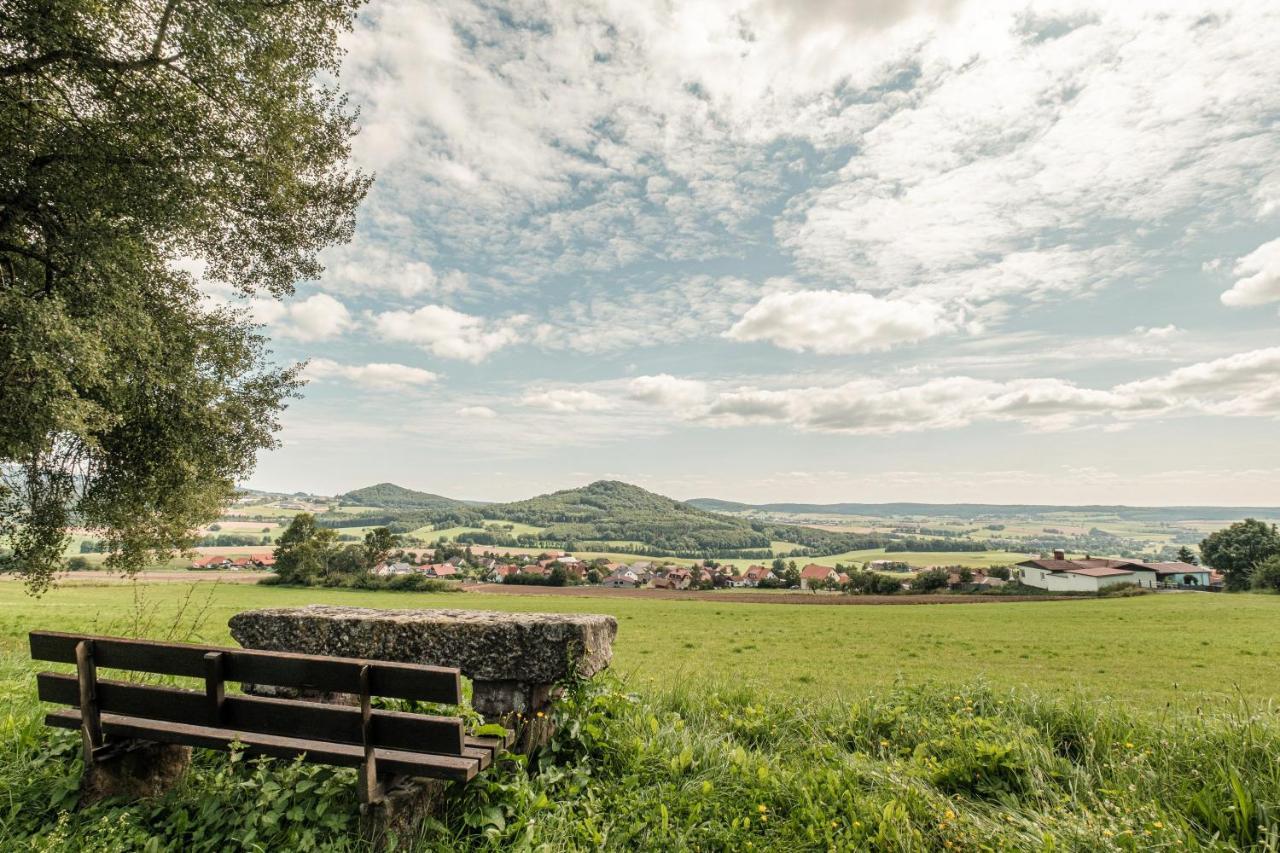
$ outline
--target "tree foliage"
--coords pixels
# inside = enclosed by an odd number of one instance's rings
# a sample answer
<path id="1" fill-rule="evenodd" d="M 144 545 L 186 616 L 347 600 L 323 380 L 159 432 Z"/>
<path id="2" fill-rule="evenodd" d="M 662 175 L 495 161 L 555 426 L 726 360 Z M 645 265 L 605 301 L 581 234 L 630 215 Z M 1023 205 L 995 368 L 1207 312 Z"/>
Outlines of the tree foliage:
<path id="1" fill-rule="evenodd" d="M 1252 586 L 1257 589 L 1280 593 L 1280 553 L 1264 560 L 1257 564 L 1251 578 Z"/>
<path id="2" fill-rule="evenodd" d="M 189 531 L 215 517 L 261 449 L 273 446 L 278 414 L 298 386 L 296 367 L 272 366 L 262 338 L 242 312 L 211 306 L 182 260 L 203 261 L 207 278 L 232 292 L 286 296 L 297 280 L 317 277 L 319 249 L 348 238 L 369 180 L 346 165 L 354 118 L 330 80 L 339 68 L 338 36 L 351 25 L 357 0 L 132 0 L 103 4 L 79 0 L 11 0 L 0 17 L 0 541 L 34 592 L 47 587 L 72 525 L 97 528 L 111 549 L 108 567 L 129 570 L 190 541 Z"/>
<path id="3" fill-rule="evenodd" d="M 1200 548 L 1202 558 L 1205 564 L 1225 574 L 1227 589 L 1237 590 L 1247 589 L 1256 566 L 1263 561 L 1280 554 L 1280 533 L 1275 524 L 1269 525 L 1262 521 L 1250 518 L 1213 533 L 1202 541 Z"/>

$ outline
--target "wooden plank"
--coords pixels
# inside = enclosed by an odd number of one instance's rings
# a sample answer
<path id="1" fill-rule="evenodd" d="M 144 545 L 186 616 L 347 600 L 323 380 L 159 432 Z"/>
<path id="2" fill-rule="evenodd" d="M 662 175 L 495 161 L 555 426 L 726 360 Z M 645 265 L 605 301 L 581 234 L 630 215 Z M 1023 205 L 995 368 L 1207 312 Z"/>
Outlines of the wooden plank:
<path id="1" fill-rule="evenodd" d="M 362 743 L 360 710 L 354 707 L 313 702 L 231 694 L 224 697 L 222 708 L 223 728 L 274 735 L 294 735 L 308 739 L 357 744 Z M 191 724 L 208 722 L 206 694 L 197 691 L 99 678 L 97 684 L 99 709 L 120 715 Z M 378 747 L 438 754 L 461 755 L 464 747 L 464 727 L 461 719 L 372 709 L 373 742 Z M 77 678 L 70 675 L 45 672 L 37 675 L 38 696 L 43 701 L 74 706 L 78 704 Z"/>
<path id="2" fill-rule="evenodd" d="M 363 746 L 244 732 L 221 728 L 156 721 L 113 714 L 103 714 L 101 719 L 104 732 L 114 737 L 139 739 L 230 751 L 234 742 L 247 754 L 289 759 L 305 756 L 306 762 L 357 767 L 365 760 Z M 376 758 L 381 771 L 390 774 L 437 778 L 465 782 L 473 778 L 479 770 L 479 761 L 473 757 L 437 755 L 378 748 Z M 81 723 L 78 709 L 47 713 L 45 721 L 48 726 L 76 729 Z"/>
<path id="3" fill-rule="evenodd" d="M 224 652 L 223 674 L 226 681 L 358 694 L 361 667 L 369 666 L 370 692 L 375 696 L 451 704 L 461 703 L 461 679 L 457 669 L 393 662 L 241 649 L 40 631 L 29 634 L 32 659 L 74 664 L 76 644 L 82 640 L 93 641 L 97 667 L 201 678 L 206 677 L 204 657 L 208 652 Z"/>
<path id="4" fill-rule="evenodd" d="M 97 697 L 97 686 L 96 667 L 94 657 L 94 643 L 90 640 L 81 640 L 75 645 L 74 656 L 77 669 L 76 681 L 78 706 L 82 711 L 80 727 L 84 760 L 86 766 L 94 764 L 95 753 L 105 744 L 100 721 L 100 710 Z"/>

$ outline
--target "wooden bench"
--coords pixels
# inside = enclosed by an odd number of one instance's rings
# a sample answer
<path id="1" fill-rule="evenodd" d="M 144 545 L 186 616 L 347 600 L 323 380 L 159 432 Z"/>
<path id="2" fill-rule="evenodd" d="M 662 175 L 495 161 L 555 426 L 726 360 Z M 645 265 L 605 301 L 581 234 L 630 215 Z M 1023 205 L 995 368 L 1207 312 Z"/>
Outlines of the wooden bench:
<path id="1" fill-rule="evenodd" d="M 510 731 L 503 738 L 468 736 L 460 718 L 375 709 L 370 705 L 373 696 L 454 705 L 462 702 L 460 673 L 458 669 L 402 663 L 39 631 L 29 634 L 32 660 L 76 664 L 76 674 L 38 673 L 39 699 L 75 707 L 46 714 L 46 725 L 81 731 L 86 766 L 107 760 L 141 741 L 240 751 L 251 754 L 357 768 L 361 804 L 379 803 L 397 777 L 429 777 L 466 783 L 513 742 Z M 227 681 L 359 696 L 359 707 L 225 692 Z M 98 668 L 204 679 L 204 691 L 97 678 Z"/>

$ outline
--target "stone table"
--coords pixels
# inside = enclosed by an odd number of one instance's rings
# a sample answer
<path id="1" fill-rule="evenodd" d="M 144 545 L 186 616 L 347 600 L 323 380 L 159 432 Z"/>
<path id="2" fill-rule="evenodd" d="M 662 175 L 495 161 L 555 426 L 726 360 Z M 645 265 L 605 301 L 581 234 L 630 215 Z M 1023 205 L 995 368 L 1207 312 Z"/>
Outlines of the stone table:
<path id="1" fill-rule="evenodd" d="M 558 684 L 577 678 L 589 678 L 609 665 L 618 624 L 613 616 L 590 614 L 518 613 L 449 609 L 389 610 L 319 605 L 305 607 L 251 610 L 234 615 L 230 621 L 231 634 L 244 648 L 362 658 L 454 667 L 473 681 L 472 706 L 490 721 L 516 728 L 518 749 L 527 753 L 544 742 L 551 732 L 549 721 L 536 715 L 548 709 Z"/>

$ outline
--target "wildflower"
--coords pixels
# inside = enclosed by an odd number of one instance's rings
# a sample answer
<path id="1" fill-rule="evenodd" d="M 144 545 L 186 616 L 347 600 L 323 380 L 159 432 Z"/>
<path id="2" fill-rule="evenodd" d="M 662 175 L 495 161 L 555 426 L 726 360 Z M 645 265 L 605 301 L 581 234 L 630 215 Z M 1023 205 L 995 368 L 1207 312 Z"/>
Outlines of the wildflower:
<path id="1" fill-rule="evenodd" d="M 763 804 L 758 804 L 757 811 L 764 815 L 767 811 L 767 807 Z"/>
<path id="2" fill-rule="evenodd" d="M 830 822 L 831 829 L 832 827 L 833 829 L 838 827 L 838 823 L 834 820 Z"/>
<path id="3" fill-rule="evenodd" d="M 1125 742 L 1124 747 L 1127 749 L 1133 749 L 1135 745 L 1131 742 Z"/>
<path id="4" fill-rule="evenodd" d="M 1157 829 L 1163 829 L 1163 823 L 1160 821 L 1154 821 L 1152 826 Z"/>
<path id="5" fill-rule="evenodd" d="M 949 820 L 954 819 L 956 816 L 954 811 L 948 808 L 945 813 L 945 817 Z"/>
<path id="6" fill-rule="evenodd" d="M 538 719 L 539 718 L 544 718 L 545 716 L 544 712 L 540 711 L 538 711 L 536 715 Z"/>

